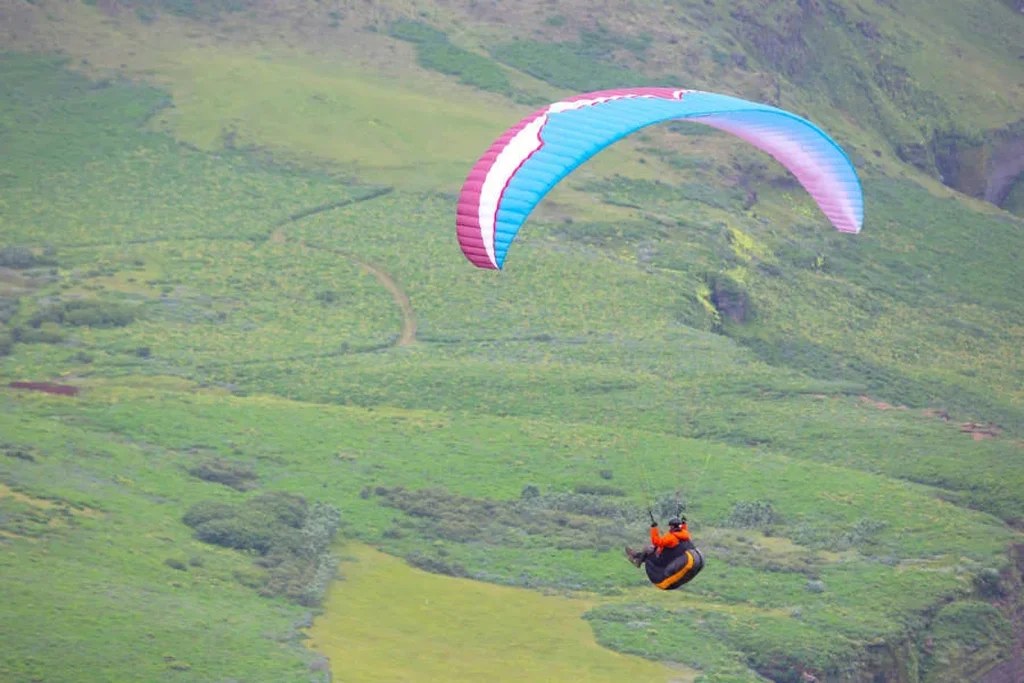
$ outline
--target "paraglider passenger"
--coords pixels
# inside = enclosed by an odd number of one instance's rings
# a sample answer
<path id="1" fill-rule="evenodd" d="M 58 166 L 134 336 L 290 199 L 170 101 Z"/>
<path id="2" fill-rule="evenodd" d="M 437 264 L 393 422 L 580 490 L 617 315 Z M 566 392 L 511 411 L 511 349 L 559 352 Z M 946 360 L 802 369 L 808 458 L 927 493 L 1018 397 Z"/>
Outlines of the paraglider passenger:
<path id="1" fill-rule="evenodd" d="M 703 557 L 694 545 L 687 527 L 687 522 L 684 516 L 669 519 L 669 532 L 663 535 L 659 534 L 659 524 L 652 519 L 650 531 L 651 542 L 644 550 L 635 550 L 627 546 L 625 550 L 627 558 L 637 567 L 645 566 L 650 581 L 663 590 L 675 589 L 693 579 L 703 567 Z"/>
<path id="2" fill-rule="evenodd" d="M 652 522 L 650 530 L 651 543 L 644 550 L 635 550 L 626 546 L 626 553 L 631 562 L 638 568 L 651 556 L 660 556 L 665 549 L 677 547 L 681 543 L 688 543 L 692 548 L 692 540 L 688 530 L 685 517 L 669 519 L 669 532 L 663 535 L 659 535 L 659 526 L 657 522 Z"/>

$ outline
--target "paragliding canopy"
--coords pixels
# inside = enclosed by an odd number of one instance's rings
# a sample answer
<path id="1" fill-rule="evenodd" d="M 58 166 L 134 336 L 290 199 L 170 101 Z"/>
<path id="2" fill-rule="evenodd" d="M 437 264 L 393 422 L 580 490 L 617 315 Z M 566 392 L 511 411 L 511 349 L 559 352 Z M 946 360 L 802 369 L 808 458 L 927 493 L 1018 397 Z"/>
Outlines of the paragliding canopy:
<path id="1" fill-rule="evenodd" d="M 838 231 L 859 233 L 863 219 L 862 190 L 854 166 L 839 145 L 814 124 L 788 111 L 725 95 L 692 90 L 644 87 L 602 91 L 579 95 L 557 102 L 529 115 L 498 138 L 473 166 L 462 188 L 457 207 L 457 236 L 463 252 L 476 267 L 501 269 L 510 245 L 531 211 L 554 185 L 597 152 L 642 127 L 669 120 L 689 120 L 727 131 L 769 153 L 793 173 Z"/>

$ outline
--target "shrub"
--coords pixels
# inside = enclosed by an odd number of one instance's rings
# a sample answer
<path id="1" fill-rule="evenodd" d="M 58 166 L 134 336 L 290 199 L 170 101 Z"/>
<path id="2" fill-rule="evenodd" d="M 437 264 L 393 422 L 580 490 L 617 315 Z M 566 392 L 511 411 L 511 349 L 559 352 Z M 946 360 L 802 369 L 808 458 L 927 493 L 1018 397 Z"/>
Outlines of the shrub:
<path id="1" fill-rule="evenodd" d="M 75 300 L 48 306 L 36 312 L 29 318 L 28 325 L 33 328 L 38 328 L 46 322 L 76 326 L 85 326 L 103 328 L 125 327 L 136 319 L 137 311 L 135 307 L 109 302 Z"/>
<path id="2" fill-rule="evenodd" d="M 340 300 L 340 296 L 336 291 L 330 290 L 322 290 L 315 295 L 316 300 L 322 304 L 327 305 L 335 303 Z"/>
<path id="3" fill-rule="evenodd" d="M 541 43 L 529 40 L 519 40 L 497 46 L 491 50 L 492 56 L 499 61 L 558 87 L 583 92 L 618 87 L 625 81 L 638 85 L 660 85 L 656 80 L 631 70 L 606 61 L 610 52 L 605 43 L 587 41 L 555 43 Z"/>
<path id="4" fill-rule="evenodd" d="M 416 45 L 417 61 L 421 66 L 444 74 L 458 76 L 461 82 L 485 90 L 507 94 L 512 90 L 511 84 L 503 68 L 493 60 L 452 44 L 445 33 L 419 21 L 399 20 L 389 25 L 389 34 L 393 37 Z"/>
<path id="5" fill-rule="evenodd" d="M 771 503 L 766 501 L 737 501 L 734 506 L 726 522 L 727 526 L 739 528 L 767 528 L 777 523 L 778 519 Z"/>
<path id="6" fill-rule="evenodd" d="M 16 297 L 10 298 L 0 298 L 0 324 L 6 324 L 17 314 L 20 303 L 20 299 Z"/>
<path id="7" fill-rule="evenodd" d="M 0 444 L 0 451 L 4 456 L 28 462 L 36 462 L 36 457 L 33 452 L 34 448 L 30 446 L 21 446 L 8 443 Z"/>
<path id="8" fill-rule="evenodd" d="M 0 247 L 0 267 L 5 267 L 17 269 L 23 269 L 33 267 L 36 263 L 36 258 L 30 250 L 24 247 L 11 245 L 9 246 Z"/>
<path id="9" fill-rule="evenodd" d="M 236 572 L 237 580 L 267 596 L 283 596 L 307 607 L 320 604 L 338 563 L 329 551 L 329 546 L 342 522 L 337 508 L 321 502 L 309 506 L 303 497 L 283 492 L 268 492 L 238 505 L 206 500 L 193 505 L 182 518 L 184 522 L 195 529 L 196 536 L 205 542 L 258 554 L 249 570 Z"/>
<path id="10" fill-rule="evenodd" d="M 207 500 L 199 502 L 190 507 L 183 518 L 183 522 L 192 528 L 196 528 L 205 523 L 217 519 L 224 519 L 234 517 L 237 513 L 236 506 L 218 501 Z"/>
<path id="11" fill-rule="evenodd" d="M 574 486 L 574 492 L 578 494 L 604 496 L 618 496 L 622 497 L 627 495 L 625 490 L 615 486 L 595 484 L 578 484 Z"/>
<path id="12" fill-rule="evenodd" d="M 321 604 L 330 583 L 335 577 L 337 566 L 337 559 L 329 554 L 322 554 L 315 562 L 313 571 L 302 587 L 294 596 L 295 601 L 304 606 L 313 607 Z"/>
<path id="13" fill-rule="evenodd" d="M 993 599 L 1005 597 L 1009 592 L 1003 582 L 999 570 L 992 568 L 983 568 L 974 578 L 974 583 L 976 588 L 981 596 L 986 598 Z"/>
<path id="14" fill-rule="evenodd" d="M 307 508 L 307 502 L 302 496 L 285 492 L 274 491 L 263 494 L 250 499 L 247 503 L 253 510 L 268 514 L 284 525 L 295 528 L 300 528 L 306 520 Z"/>
<path id="15" fill-rule="evenodd" d="M 202 480 L 221 484 L 239 491 L 247 491 L 256 487 L 258 476 L 248 465 L 229 460 L 218 458 L 213 458 L 196 464 L 188 469 L 189 474 Z"/>
<path id="16" fill-rule="evenodd" d="M 27 344 L 39 343 L 54 344 L 59 343 L 63 340 L 63 336 L 59 331 L 48 329 L 35 329 L 31 328 L 15 327 L 10 331 L 10 338 L 13 342 Z"/>
<path id="17" fill-rule="evenodd" d="M 239 550 L 252 550 L 262 554 L 268 554 L 276 543 L 281 543 L 282 539 L 278 538 L 278 530 L 267 526 L 266 520 L 256 517 L 241 516 L 228 518 L 213 519 L 196 527 L 196 534 L 199 539 L 205 542 Z"/>
<path id="18" fill-rule="evenodd" d="M 406 561 L 413 566 L 428 572 L 456 577 L 467 577 L 468 574 L 464 567 L 456 563 L 448 562 L 439 558 L 432 557 L 416 553 L 412 553 L 405 556 Z"/>
<path id="19" fill-rule="evenodd" d="M 418 44 L 442 42 L 447 42 L 447 35 L 443 32 L 422 22 L 402 19 L 393 22 L 388 26 L 388 31 L 391 36 L 400 40 Z"/>
<path id="20" fill-rule="evenodd" d="M 316 502 L 306 515 L 298 536 L 299 541 L 298 552 L 308 557 L 314 557 L 324 554 L 327 550 L 330 543 L 341 524 L 340 512 L 332 506 L 321 502 Z"/>
<path id="21" fill-rule="evenodd" d="M 841 552 L 853 548 L 859 548 L 868 543 L 873 535 L 887 527 L 886 523 L 877 520 L 867 519 L 862 519 L 838 529 L 833 525 L 826 525 L 802 523 L 790 529 L 788 534 L 792 540 L 800 545 L 837 552 Z"/>

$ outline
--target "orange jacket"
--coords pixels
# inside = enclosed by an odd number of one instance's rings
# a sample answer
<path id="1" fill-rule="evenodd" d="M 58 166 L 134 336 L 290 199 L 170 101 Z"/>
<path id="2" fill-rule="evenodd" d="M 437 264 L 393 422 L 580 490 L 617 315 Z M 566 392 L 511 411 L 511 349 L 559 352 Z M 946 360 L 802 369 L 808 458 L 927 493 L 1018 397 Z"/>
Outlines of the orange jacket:
<path id="1" fill-rule="evenodd" d="M 683 541 L 690 541 L 691 539 L 685 522 L 679 531 L 671 531 L 662 536 L 659 535 L 659 531 L 657 527 L 651 527 L 650 531 L 651 541 L 656 548 L 659 555 L 664 548 L 673 548 Z"/>

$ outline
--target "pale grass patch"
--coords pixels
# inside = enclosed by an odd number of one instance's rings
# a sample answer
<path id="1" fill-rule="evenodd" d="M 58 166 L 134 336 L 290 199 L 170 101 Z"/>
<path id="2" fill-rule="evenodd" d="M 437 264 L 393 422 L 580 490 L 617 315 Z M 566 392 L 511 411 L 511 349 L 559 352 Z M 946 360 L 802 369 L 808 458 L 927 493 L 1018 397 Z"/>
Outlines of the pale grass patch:
<path id="1" fill-rule="evenodd" d="M 308 646 L 331 659 L 334 676 L 349 681 L 464 682 L 486 680 L 497 682 L 542 681 L 614 682 L 628 680 L 691 682 L 696 674 L 605 649 L 596 644 L 591 628 L 580 616 L 595 604 L 589 599 L 546 596 L 530 590 L 486 584 L 474 581 L 431 574 L 408 566 L 404 561 L 365 546 L 351 545 L 344 550 L 357 561 L 342 563 L 340 570 L 345 580 L 334 583 L 327 598 L 325 614 L 314 622 Z"/>

